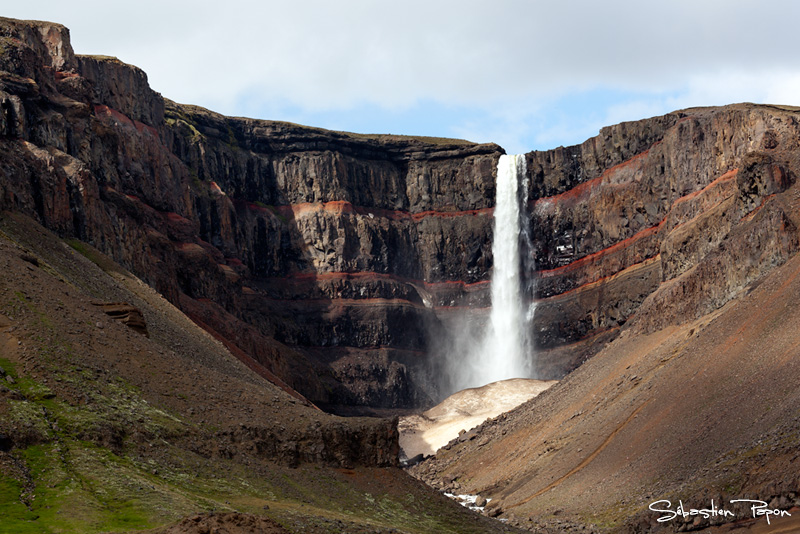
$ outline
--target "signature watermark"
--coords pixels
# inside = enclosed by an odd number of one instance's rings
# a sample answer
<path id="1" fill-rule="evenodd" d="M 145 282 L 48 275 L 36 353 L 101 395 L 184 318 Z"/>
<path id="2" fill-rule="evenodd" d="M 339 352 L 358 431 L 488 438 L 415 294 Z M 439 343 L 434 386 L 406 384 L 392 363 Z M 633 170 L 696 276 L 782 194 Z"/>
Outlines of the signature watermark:
<path id="1" fill-rule="evenodd" d="M 696 516 L 708 519 L 718 517 L 731 518 L 735 518 L 736 514 L 731 510 L 717 506 L 712 498 L 710 508 L 686 508 L 681 500 L 678 501 L 678 506 L 673 509 L 672 502 L 665 499 L 656 501 L 650 504 L 648 508 L 652 511 L 663 514 L 657 520 L 658 523 L 671 521 L 679 517 L 685 519 L 689 517 Z M 756 518 L 765 517 L 769 525 L 771 518 L 784 517 L 791 517 L 791 514 L 787 511 L 774 508 L 770 508 L 767 502 L 759 500 L 743 499 L 734 499 L 729 501 L 730 504 L 741 503 L 749 503 L 751 517 Z"/>

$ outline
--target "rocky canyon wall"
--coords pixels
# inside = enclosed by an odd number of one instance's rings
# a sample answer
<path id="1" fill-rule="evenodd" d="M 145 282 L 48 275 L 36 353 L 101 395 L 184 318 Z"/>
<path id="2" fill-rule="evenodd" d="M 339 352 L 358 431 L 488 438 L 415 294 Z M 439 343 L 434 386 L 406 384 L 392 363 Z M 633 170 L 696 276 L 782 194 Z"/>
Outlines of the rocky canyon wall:
<path id="1" fill-rule="evenodd" d="M 436 307 L 453 303 L 485 280 L 491 265 L 491 219 L 495 167 L 501 148 L 456 140 L 347 134 L 285 123 L 225 117 L 197 107 L 174 104 L 150 89 L 145 73 L 112 57 L 74 56 L 66 29 L 58 25 L 2 20 L 2 127 L 3 178 L 0 188 L 1 207 L 26 212 L 62 235 L 77 237 L 113 257 L 286 383 L 319 404 L 359 404 L 394 407 L 427 402 L 430 392 L 418 386 L 428 363 L 429 337 L 440 329 Z"/>
<path id="2" fill-rule="evenodd" d="M 279 122 L 226 117 L 198 107 L 173 103 L 152 90 L 143 71 L 109 57 L 75 56 L 66 29 L 59 25 L 1 19 L 0 36 L 0 207 L 27 213 L 61 235 L 82 239 L 122 263 L 265 372 L 321 405 L 412 406 L 437 395 L 435 374 L 439 348 L 450 324 L 488 307 L 495 170 L 501 147 L 457 140 L 343 133 Z M 740 105 L 714 109 L 695 109 L 603 129 L 600 135 L 578 146 L 527 154 L 534 260 L 538 268 L 536 332 L 542 377 L 559 377 L 593 354 L 636 314 L 637 328 L 647 329 L 713 310 L 798 248 L 794 223 L 770 197 L 796 179 L 798 126 L 794 109 Z"/>
<path id="3" fill-rule="evenodd" d="M 559 374 L 591 354 L 631 319 L 638 329 L 650 330 L 690 320 L 719 307 L 774 266 L 781 264 L 798 249 L 797 230 L 791 215 L 772 197 L 794 183 L 798 170 L 797 152 L 800 129 L 796 109 L 741 104 L 719 108 L 699 108 L 603 129 L 599 136 L 573 148 L 528 154 L 532 188 L 531 212 L 535 231 L 534 257 L 537 265 L 539 306 L 535 326 L 545 372 Z"/>

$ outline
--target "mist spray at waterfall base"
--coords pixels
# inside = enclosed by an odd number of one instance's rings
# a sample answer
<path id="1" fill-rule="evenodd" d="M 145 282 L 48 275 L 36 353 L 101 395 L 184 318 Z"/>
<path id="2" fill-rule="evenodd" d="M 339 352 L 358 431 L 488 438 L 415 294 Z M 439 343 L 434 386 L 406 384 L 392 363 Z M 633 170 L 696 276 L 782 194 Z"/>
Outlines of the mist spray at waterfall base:
<path id="1" fill-rule="evenodd" d="M 523 155 L 503 155 L 498 162 L 492 248 L 493 270 L 491 281 L 491 310 L 488 322 L 476 336 L 475 330 L 457 333 L 448 355 L 451 389 L 455 391 L 512 378 L 531 378 L 533 373 L 533 353 L 530 333 L 534 310 L 530 296 L 530 285 L 532 280 L 530 262 L 530 238 L 523 207 L 527 205 L 527 183 L 525 159 Z"/>

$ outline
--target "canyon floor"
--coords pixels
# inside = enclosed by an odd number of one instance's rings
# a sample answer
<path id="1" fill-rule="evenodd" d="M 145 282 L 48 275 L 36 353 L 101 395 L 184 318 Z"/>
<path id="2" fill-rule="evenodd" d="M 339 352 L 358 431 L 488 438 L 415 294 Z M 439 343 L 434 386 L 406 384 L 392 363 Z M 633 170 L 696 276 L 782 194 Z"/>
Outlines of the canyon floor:
<path id="1" fill-rule="evenodd" d="M 148 286 L 87 245 L 73 241 L 67 244 L 22 215 L 4 213 L 0 221 L 0 442 L 0 533 L 111 532 L 195 533 L 204 532 L 511 532 L 515 529 L 470 512 L 395 467 L 390 434 L 383 444 L 374 432 L 391 432 L 390 420 L 334 417 L 291 395 L 258 376 Z M 98 304 L 121 301 L 136 306 L 144 316 L 149 338 L 110 316 Z M 342 450 L 342 441 L 384 457 L 387 467 L 363 467 L 357 452 L 326 460 L 324 448 Z"/>
<path id="2" fill-rule="evenodd" d="M 496 382 L 480 387 L 465 389 L 451 395 L 436 406 L 420 414 L 414 414 L 401 417 L 398 424 L 402 454 L 411 459 L 419 455 L 428 456 L 434 455 L 436 451 L 453 440 L 462 436 L 488 419 L 496 417 L 511 410 L 546 390 L 558 381 L 553 380 L 547 381 L 517 378 Z"/>

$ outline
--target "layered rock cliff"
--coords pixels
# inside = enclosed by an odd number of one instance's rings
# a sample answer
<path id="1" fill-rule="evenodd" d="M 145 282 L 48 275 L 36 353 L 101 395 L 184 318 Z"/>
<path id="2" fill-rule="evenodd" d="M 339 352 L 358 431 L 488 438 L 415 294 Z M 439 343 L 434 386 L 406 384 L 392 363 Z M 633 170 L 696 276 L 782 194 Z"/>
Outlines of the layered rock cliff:
<path id="1" fill-rule="evenodd" d="M 604 129 L 599 136 L 575 147 L 528 155 L 533 200 L 530 206 L 535 237 L 532 254 L 538 267 L 538 304 L 535 329 L 541 352 L 541 369 L 550 374 L 568 370 L 598 349 L 632 318 L 638 331 L 648 332 L 670 324 L 689 321 L 723 305 L 751 282 L 788 259 L 798 248 L 797 225 L 773 197 L 795 182 L 798 171 L 798 109 L 743 104 L 718 108 L 690 109 L 660 117 Z"/>
<path id="2" fill-rule="evenodd" d="M 425 403 L 441 393 L 435 374 L 452 324 L 469 315 L 479 318 L 489 303 L 495 166 L 502 148 L 456 140 L 349 134 L 278 122 L 225 117 L 198 107 L 173 103 L 152 90 L 143 71 L 109 57 L 75 56 L 66 29 L 57 24 L 4 20 L 0 22 L 0 177 L 0 207 L 30 214 L 53 231 L 88 242 L 132 270 L 263 372 L 321 405 L 408 406 Z M 649 312 L 634 322 L 643 332 L 702 314 L 723 304 L 768 269 L 783 262 L 798 248 L 795 224 L 770 198 L 796 180 L 797 112 L 786 108 L 740 105 L 722 108 L 693 109 L 608 128 L 579 146 L 526 154 L 530 183 L 528 214 L 531 219 L 538 305 L 534 328 L 541 378 L 559 378 L 600 349 L 644 306 Z"/>
<path id="3" fill-rule="evenodd" d="M 66 28 L 52 24 L 3 20 L 2 91 L 3 172 L 0 206 L 25 212 L 61 234 L 87 241 L 137 273 L 161 293 L 313 401 L 322 404 L 364 404 L 393 407 L 425 402 L 429 393 L 414 379 L 427 365 L 428 336 L 438 328 L 435 307 L 485 279 L 490 266 L 490 227 L 495 163 L 501 152 L 499 147 L 452 140 L 346 134 L 284 123 L 224 117 L 200 108 L 171 103 L 150 89 L 143 71 L 112 58 L 74 56 Z"/>

